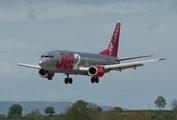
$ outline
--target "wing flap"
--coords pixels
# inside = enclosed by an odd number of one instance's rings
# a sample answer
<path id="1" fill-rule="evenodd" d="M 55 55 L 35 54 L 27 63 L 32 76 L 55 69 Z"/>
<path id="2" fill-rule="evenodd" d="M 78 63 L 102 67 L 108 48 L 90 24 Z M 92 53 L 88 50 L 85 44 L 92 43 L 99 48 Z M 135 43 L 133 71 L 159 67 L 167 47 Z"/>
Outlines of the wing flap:
<path id="1" fill-rule="evenodd" d="M 133 65 L 120 67 L 118 69 L 114 69 L 120 71 L 121 71 L 121 70 L 133 68 L 136 69 L 136 67 L 139 67 L 144 65 L 142 64 L 136 64 L 138 65 Z"/>
<path id="2" fill-rule="evenodd" d="M 103 66 L 105 70 L 106 71 L 115 70 L 119 70 L 120 71 L 126 69 L 132 68 L 136 69 L 136 67 L 139 67 L 144 65 L 144 63 L 154 62 L 162 60 L 166 60 L 164 59 L 160 58 L 162 59 L 158 59 L 148 60 L 135 62 L 125 63 L 119 64 L 107 65 Z"/>
<path id="3" fill-rule="evenodd" d="M 26 67 L 30 68 L 41 69 L 41 67 L 37 65 L 25 64 L 23 63 L 19 63 L 16 65 Z"/>

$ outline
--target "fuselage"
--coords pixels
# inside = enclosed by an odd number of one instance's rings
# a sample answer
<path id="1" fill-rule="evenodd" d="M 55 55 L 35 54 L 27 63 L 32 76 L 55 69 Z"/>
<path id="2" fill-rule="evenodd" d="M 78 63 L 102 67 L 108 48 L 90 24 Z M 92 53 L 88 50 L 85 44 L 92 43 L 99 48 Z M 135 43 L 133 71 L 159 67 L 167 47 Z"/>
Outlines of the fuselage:
<path id="1" fill-rule="evenodd" d="M 87 75 L 87 73 L 85 72 L 80 71 L 79 68 L 85 67 L 83 68 L 89 68 L 90 66 L 99 65 L 101 66 L 104 65 L 116 64 L 118 62 L 114 61 L 118 58 L 112 56 L 97 54 L 90 53 L 78 52 L 63 50 L 54 50 L 56 51 L 51 51 L 44 53 L 41 57 L 39 61 L 39 65 L 40 65 L 42 69 L 52 72 L 60 73 L 75 74 Z"/>

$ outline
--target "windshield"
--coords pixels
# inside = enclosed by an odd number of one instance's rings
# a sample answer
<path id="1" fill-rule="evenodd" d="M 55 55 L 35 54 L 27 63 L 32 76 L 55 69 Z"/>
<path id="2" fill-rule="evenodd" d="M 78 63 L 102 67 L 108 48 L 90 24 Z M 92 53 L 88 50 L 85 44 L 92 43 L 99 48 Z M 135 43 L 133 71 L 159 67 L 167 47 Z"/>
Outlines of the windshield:
<path id="1" fill-rule="evenodd" d="M 46 59 L 48 57 L 53 58 L 54 56 L 50 54 L 45 54 L 41 56 L 41 58 L 45 57 Z"/>

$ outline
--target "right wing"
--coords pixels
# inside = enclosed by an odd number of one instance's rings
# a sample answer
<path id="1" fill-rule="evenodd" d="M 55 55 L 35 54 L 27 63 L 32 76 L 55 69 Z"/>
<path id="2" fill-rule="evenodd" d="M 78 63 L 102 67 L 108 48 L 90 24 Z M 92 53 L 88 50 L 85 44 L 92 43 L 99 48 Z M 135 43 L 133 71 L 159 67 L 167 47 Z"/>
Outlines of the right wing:
<path id="1" fill-rule="evenodd" d="M 159 58 L 161 59 L 157 59 L 147 60 L 134 62 L 124 63 L 118 64 L 104 65 L 101 66 L 105 72 L 108 72 L 112 70 L 117 70 L 121 72 L 122 70 L 127 69 L 133 68 L 136 69 L 136 67 L 139 67 L 144 65 L 144 63 L 154 62 L 158 61 L 165 60 L 164 58 Z M 81 67 L 77 70 L 84 72 L 87 72 L 88 71 L 90 67 Z"/>
<path id="2" fill-rule="evenodd" d="M 140 58 L 151 57 L 154 55 L 148 55 L 144 56 L 140 56 L 132 57 L 124 58 L 120 58 L 116 59 L 116 61 L 120 61 L 129 60 Z"/>
<path id="3" fill-rule="evenodd" d="M 136 69 L 136 67 L 143 66 L 145 62 L 146 63 L 159 61 L 164 60 L 166 59 L 162 58 L 159 58 L 161 59 L 157 59 L 149 60 L 141 61 L 126 63 L 117 64 L 107 65 L 103 66 L 104 70 L 107 71 L 116 70 L 120 71 L 126 69 L 132 68 Z"/>
<path id="4" fill-rule="evenodd" d="M 30 68 L 41 69 L 41 67 L 37 65 L 33 65 L 21 63 L 16 64 L 19 66 L 27 67 Z"/>

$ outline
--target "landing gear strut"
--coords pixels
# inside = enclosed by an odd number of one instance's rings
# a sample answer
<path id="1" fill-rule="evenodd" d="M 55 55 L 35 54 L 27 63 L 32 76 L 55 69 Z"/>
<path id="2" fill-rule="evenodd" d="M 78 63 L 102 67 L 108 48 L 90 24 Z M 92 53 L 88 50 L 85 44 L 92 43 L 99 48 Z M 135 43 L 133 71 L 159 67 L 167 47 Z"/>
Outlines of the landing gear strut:
<path id="1" fill-rule="evenodd" d="M 95 83 L 93 82 L 98 83 L 99 82 L 99 78 L 97 77 L 92 77 L 91 79 L 91 83 Z"/>
<path id="2" fill-rule="evenodd" d="M 72 84 L 73 81 L 72 78 L 69 78 L 69 74 L 67 74 L 67 76 L 64 80 L 65 84 L 69 84 L 67 83 Z"/>
<path id="3" fill-rule="evenodd" d="M 52 80 L 53 77 L 51 73 L 48 73 L 48 80 Z"/>

